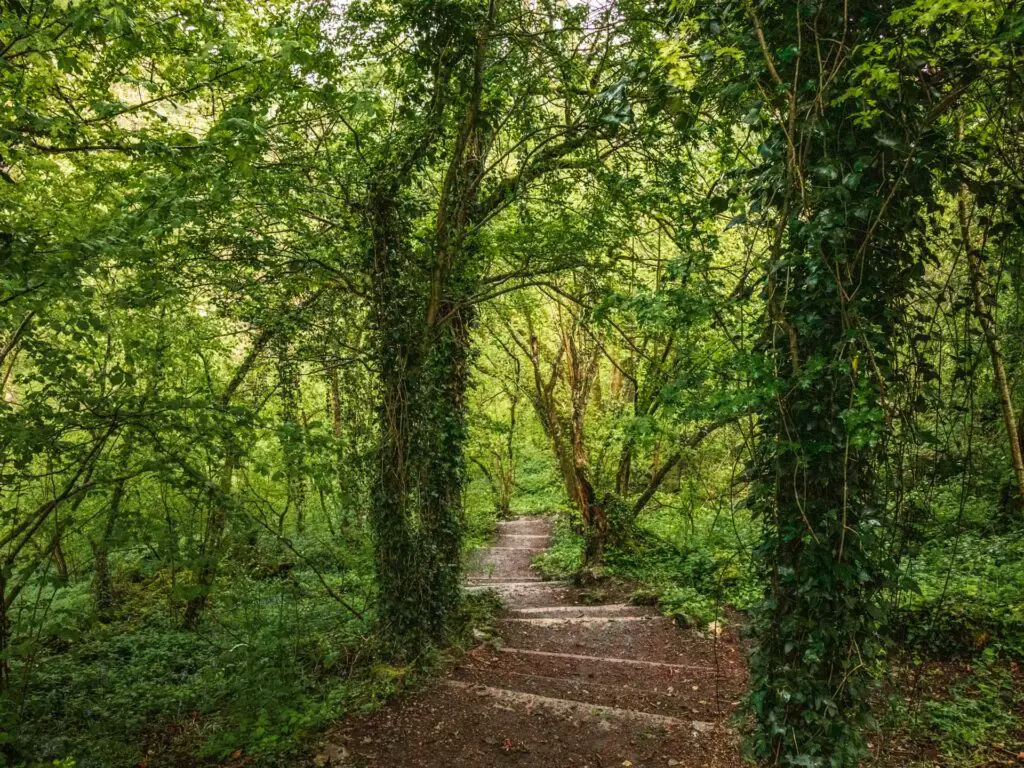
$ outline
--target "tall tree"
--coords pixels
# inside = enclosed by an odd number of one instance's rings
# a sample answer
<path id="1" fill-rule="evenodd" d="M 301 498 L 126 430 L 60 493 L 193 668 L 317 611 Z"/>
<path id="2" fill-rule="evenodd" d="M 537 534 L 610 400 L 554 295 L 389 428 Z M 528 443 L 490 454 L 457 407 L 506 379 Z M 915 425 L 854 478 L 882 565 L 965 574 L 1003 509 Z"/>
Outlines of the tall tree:
<path id="1" fill-rule="evenodd" d="M 534 9 L 495 0 L 490 2 L 409 3 L 395 9 L 383 34 L 368 43 L 389 50 L 398 39 L 412 52 L 394 66 L 397 121 L 368 159 L 362 200 L 355 209 L 366 231 L 364 273 L 370 286 L 375 362 L 380 381 L 377 407 L 379 440 L 371 519 L 377 541 L 381 620 L 399 647 L 413 653 L 442 637 L 449 617 L 458 605 L 466 411 L 475 305 L 551 265 L 513 264 L 508 271 L 487 275 L 495 256 L 486 249 L 488 227 L 540 180 L 561 172 L 599 168 L 601 158 L 614 151 L 618 127 L 629 118 L 624 88 L 607 86 L 624 62 L 610 55 L 617 26 L 611 23 L 589 46 L 580 45 L 587 14 L 555 4 Z M 428 178 L 438 189 L 437 200 L 423 201 L 415 191 Z M 349 18 L 359 21 L 371 6 L 355 8 Z"/>
<path id="2" fill-rule="evenodd" d="M 778 765 L 853 766 L 865 753 L 861 728 L 868 720 L 867 682 L 878 651 L 878 594 L 887 572 L 873 537 L 879 514 L 879 469 L 893 421 L 887 393 L 896 387 L 894 331 L 911 288 L 923 274 L 928 256 L 920 210 L 934 200 L 937 159 L 950 141 L 948 112 L 970 81 L 970 74 L 932 83 L 919 76 L 919 61 L 889 42 L 900 26 L 889 9 L 868 3 L 782 3 L 745 1 L 741 6 L 702 5 L 715 27 L 706 27 L 713 45 L 732 45 L 746 53 L 739 77 L 750 89 L 743 122 L 765 129 L 748 194 L 762 216 L 769 251 L 763 267 L 764 302 L 762 396 L 751 501 L 765 528 L 758 554 L 769 588 L 757 615 L 751 703 L 761 728 L 754 742 L 756 755 Z M 724 109 L 736 114 L 736 103 L 722 103 Z"/>

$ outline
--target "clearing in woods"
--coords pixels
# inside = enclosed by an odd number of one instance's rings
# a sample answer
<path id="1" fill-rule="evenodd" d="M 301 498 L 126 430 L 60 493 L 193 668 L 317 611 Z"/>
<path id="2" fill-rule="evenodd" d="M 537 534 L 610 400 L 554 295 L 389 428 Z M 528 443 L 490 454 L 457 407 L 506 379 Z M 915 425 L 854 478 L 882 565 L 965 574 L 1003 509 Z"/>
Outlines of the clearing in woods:
<path id="1" fill-rule="evenodd" d="M 500 523 L 496 544 L 481 553 L 480 568 L 469 576 L 468 590 L 496 589 L 507 604 L 496 625 L 500 643 L 478 647 L 463 658 L 448 678 L 373 715 L 343 721 L 331 735 L 331 764 L 383 768 L 486 768 L 492 766 L 531 766 L 537 768 L 608 768 L 612 766 L 676 766 L 698 768 L 734 768 L 742 763 L 735 734 L 727 722 L 745 685 L 745 665 L 735 630 L 727 629 L 720 635 L 681 628 L 649 607 L 631 605 L 613 597 L 602 603 L 583 602 L 584 594 L 564 583 L 543 581 L 529 566 L 534 555 L 549 545 L 551 521 L 535 517 Z"/>

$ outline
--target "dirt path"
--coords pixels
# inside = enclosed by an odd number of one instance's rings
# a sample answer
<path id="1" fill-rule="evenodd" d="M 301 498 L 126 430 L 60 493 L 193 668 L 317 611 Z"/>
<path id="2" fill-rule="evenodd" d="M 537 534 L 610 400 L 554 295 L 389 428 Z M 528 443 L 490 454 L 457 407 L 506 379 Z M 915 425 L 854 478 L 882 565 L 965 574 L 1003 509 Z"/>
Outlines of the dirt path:
<path id="1" fill-rule="evenodd" d="M 608 768 L 612 766 L 684 766 L 688 768 L 737 768 L 742 764 L 734 735 L 726 722 L 744 686 L 744 663 L 737 639 L 728 629 L 722 636 L 680 629 L 650 608 L 630 605 L 610 596 L 595 605 L 592 597 L 563 583 L 543 581 L 529 566 L 534 555 L 546 547 L 551 537 L 550 521 L 532 518 L 501 523 L 495 545 L 481 553 L 480 568 L 469 576 L 467 590 L 496 588 L 508 606 L 497 622 L 498 642 L 480 646 L 463 659 L 451 676 L 429 690 L 361 719 L 344 721 L 332 735 L 329 764 L 381 768 L 484 768 L 514 766 L 537 768 Z"/>

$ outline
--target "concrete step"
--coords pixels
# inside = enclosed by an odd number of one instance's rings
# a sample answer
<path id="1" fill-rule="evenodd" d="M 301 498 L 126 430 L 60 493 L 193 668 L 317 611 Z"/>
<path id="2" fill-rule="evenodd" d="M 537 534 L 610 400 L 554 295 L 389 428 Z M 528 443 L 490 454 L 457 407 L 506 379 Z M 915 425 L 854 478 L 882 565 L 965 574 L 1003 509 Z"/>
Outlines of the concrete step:
<path id="1" fill-rule="evenodd" d="M 466 591 L 475 592 L 490 590 L 496 591 L 508 608 L 539 606 L 546 606 L 572 603 L 574 591 L 566 582 L 554 581 L 491 581 L 471 584 L 465 587 Z"/>
<path id="2" fill-rule="evenodd" d="M 537 570 L 527 568 L 492 568 L 490 569 L 479 569 L 472 571 L 468 574 L 468 578 L 476 582 L 483 583 L 489 581 L 523 581 L 544 580 Z"/>
<path id="3" fill-rule="evenodd" d="M 518 570 L 511 570 L 493 571 L 489 573 L 485 571 L 476 571 L 472 572 L 468 575 L 468 579 L 474 584 L 480 584 L 500 582 L 524 582 L 543 581 L 543 578 L 534 570 L 528 570 L 520 569 Z"/>
<path id="4" fill-rule="evenodd" d="M 530 569 L 532 561 L 539 553 L 543 552 L 545 548 L 507 547 L 489 547 L 478 549 L 473 553 L 472 562 L 475 568 L 480 569 L 488 568 L 506 570 L 516 570 L 521 571 Z"/>

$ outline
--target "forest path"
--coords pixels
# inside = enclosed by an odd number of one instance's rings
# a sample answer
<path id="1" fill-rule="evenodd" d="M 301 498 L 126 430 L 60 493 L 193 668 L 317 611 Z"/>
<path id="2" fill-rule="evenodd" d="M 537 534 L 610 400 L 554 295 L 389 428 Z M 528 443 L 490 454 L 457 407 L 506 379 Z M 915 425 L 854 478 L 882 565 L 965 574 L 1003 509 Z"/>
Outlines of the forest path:
<path id="1" fill-rule="evenodd" d="M 551 521 L 537 518 L 525 518 L 502 523 L 494 545 L 479 552 L 479 567 L 469 575 L 467 590 L 496 589 L 507 605 L 495 624 L 499 642 L 480 646 L 461 659 L 451 676 L 427 690 L 363 718 L 344 721 L 332 732 L 327 764 L 373 768 L 488 768 L 503 766 L 542 768 L 609 768 L 613 766 L 677 766 L 689 768 L 736 768 L 742 764 L 735 737 L 726 722 L 745 684 L 745 667 L 737 636 L 728 628 L 721 636 L 677 628 L 672 620 L 658 615 L 653 608 L 627 604 L 618 596 L 581 591 L 564 583 L 543 581 L 530 567 L 531 559 L 551 542 Z"/>

